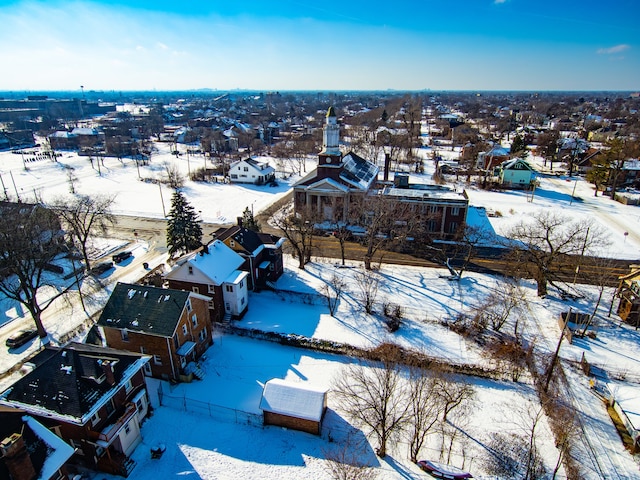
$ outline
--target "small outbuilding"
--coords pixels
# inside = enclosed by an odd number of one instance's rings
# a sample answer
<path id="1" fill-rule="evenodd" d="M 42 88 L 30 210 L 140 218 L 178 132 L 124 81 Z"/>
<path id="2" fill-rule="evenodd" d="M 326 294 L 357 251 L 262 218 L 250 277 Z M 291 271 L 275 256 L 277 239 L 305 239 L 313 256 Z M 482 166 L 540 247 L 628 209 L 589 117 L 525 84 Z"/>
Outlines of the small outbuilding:
<path id="1" fill-rule="evenodd" d="M 323 419 L 327 404 L 327 390 L 300 383 L 289 382 L 281 379 L 272 379 L 265 383 L 259 409 L 263 410 L 263 424 L 268 425 L 274 425 L 320 435 Z"/>

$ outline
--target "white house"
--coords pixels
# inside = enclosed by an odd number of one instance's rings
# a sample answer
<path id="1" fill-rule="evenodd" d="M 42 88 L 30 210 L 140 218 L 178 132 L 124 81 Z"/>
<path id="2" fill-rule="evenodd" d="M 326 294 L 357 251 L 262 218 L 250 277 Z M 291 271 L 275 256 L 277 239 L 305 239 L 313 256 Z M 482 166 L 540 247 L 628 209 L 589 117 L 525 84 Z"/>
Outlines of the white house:
<path id="1" fill-rule="evenodd" d="M 219 321 L 223 315 L 235 318 L 241 317 L 248 307 L 248 272 L 239 270 L 245 259 L 220 240 L 215 240 L 209 244 L 180 258 L 172 270 L 164 276 L 171 288 L 191 291 L 213 297 L 210 307 L 213 321 Z"/>
<path id="2" fill-rule="evenodd" d="M 536 178 L 536 172 L 530 164 L 521 158 L 515 158 L 501 163 L 495 170 L 495 174 L 498 178 L 499 183 L 505 187 L 512 188 L 522 188 L 527 189 L 531 187 Z"/>
<path id="3" fill-rule="evenodd" d="M 250 183 L 260 185 L 268 183 L 275 179 L 275 169 L 268 164 L 268 162 L 260 162 L 252 158 L 248 158 L 231 164 L 229 171 L 230 181 L 233 183 Z"/>

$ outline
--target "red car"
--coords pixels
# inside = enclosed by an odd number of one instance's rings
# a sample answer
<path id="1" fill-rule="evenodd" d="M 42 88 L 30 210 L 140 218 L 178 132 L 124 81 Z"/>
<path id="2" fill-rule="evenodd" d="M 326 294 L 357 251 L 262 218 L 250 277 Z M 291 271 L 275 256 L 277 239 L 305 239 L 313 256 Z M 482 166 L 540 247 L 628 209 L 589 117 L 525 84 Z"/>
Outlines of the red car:
<path id="1" fill-rule="evenodd" d="M 449 480 L 461 480 L 474 478 L 471 474 L 460 469 L 459 468 L 431 461 L 423 460 L 416 462 L 420 468 L 434 477 Z"/>

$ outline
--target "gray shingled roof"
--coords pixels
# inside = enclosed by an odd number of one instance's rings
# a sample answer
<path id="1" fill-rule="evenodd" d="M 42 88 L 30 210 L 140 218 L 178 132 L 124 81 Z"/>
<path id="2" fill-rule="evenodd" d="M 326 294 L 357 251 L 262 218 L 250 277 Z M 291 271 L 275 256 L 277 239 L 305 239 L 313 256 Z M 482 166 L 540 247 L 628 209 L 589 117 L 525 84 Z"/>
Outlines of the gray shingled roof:
<path id="1" fill-rule="evenodd" d="M 3 396 L 8 401 L 17 406 L 14 402 L 32 407 L 36 410 L 35 414 L 49 412 L 72 418 L 78 422 L 114 387 L 100 377 L 104 377 L 102 363 L 107 359 L 113 370 L 115 382 L 120 384 L 127 369 L 140 359 L 141 355 L 107 348 L 73 343 L 60 348 L 47 347 L 51 354 L 49 358 L 11 386 Z"/>
<path id="2" fill-rule="evenodd" d="M 112 293 L 98 321 L 98 325 L 108 327 L 148 333 L 168 337 L 173 336 L 183 310 L 189 297 L 189 292 L 134 284 L 118 283 Z"/>

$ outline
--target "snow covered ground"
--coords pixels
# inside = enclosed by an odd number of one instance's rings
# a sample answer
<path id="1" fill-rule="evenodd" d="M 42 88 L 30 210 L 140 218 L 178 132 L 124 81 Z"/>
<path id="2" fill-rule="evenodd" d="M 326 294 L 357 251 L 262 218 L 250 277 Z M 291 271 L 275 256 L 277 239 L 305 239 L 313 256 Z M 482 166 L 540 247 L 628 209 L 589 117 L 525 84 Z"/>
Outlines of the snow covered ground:
<path id="1" fill-rule="evenodd" d="M 476 346 L 441 324 L 478 304 L 500 281 L 493 277 L 468 273 L 457 283 L 441 278 L 447 271 L 384 265 L 377 274 L 381 279 L 379 300 L 405 305 L 405 321 L 397 333 L 389 333 L 378 317 L 364 315 L 353 292 L 346 294 L 333 318 L 316 292 L 335 273 L 353 285 L 351 278 L 360 267 L 335 268 L 332 260 L 317 259 L 302 273 L 289 259 L 285 276 L 278 281 L 279 288 L 296 294 L 263 292 L 251 295 L 249 312 L 238 326 L 301 335 L 367 347 L 389 340 L 452 362 L 491 366 L 491 360 Z M 329 477 L 323 466 L 328 437 L 318 438 L 302 433 L 236 423 L 234 415 L 213 416 L 183 412 L 175 407 L 160 407 L 143 428 L 144 444 L 133 455 L 138 464 L 132 478 L 157 478 L 160 466 L 164 475 L 206 479 L 241 478 L 323 479 Z M 205 401 L 224 408 L 241 410 L 243 419 L 257 413 L 261 385 L 271 378 L 283 378 L 329 386 L 350 358 L 313 353 L 231 336 L 219 336 L 206 357 L 207 379 L 170 390 L 168 395 Z M 0 175 L 6 193 L 15 200 L 31 201 L 37 196 L 46 199 L 68 194 L 67 173 L 72 166 L 79 193 L 116 193 L 115 213 L 159 217 L 169 208 L 170 189 L 139 180 L 135 162 L 106 158 L 99 174 L 86 157 L 65 152 L 57 163 L 46 160 L 28 161 L 26 172 L 20 155 L 0 151 Z M 484 222 L 499 235 L 504 235 L 512 224 L 537 209 L 554 209 L 570 215 L 594 219 L 609 231 L 611 243 L 607 253 L 618 258 L 640 259 L 640 209 L 615 202 L 606 197 L 593 197 L 591 186 L 579 178 L 543 177 L 533 197 L 525 192 L 488 192 L 464 185 L 471 202 L 470 222 Z M 612 294 L 608 291 L 599 313 L 596 339 L 578 339 L 571 345 L 563 343 L 560 353 L 564 360 L 578 361 L 584 354 L 589 362 L 611 371 L 622 383 L 616 388 L 624 398 L 636 399 L 639 333 L 606 316 Z M 536 401 L 531 385 L 471 379 L 478 395 L 465 430 L 469 435 L 469 456 L 456 455 L 451 462 L 483 475 L 480 459 L 488 433 L 516 428 L 507 409 Z M 231 223 L 247 206 L 258 212 L 286 194 L 295 175 L 274 188 L 186 182 L 185 194 L 205 222 Z M 594 434 L 608 443 L 596 445 L 596 455 L 610 459 L 611 478 L 638 478 L 638 467 L 624 449 L 599 400 L 589 392 L 586 377 L 570 372 L 578 402 L 593 420 Z M 528 328 L 540 337 L 541 348 L 551 352 L 559 338 L 558 315 L 569 308 L 590 313 L 596 290 L 581 286 L 584 298 L 568 303 L 552 296 L 539 300 L 531 282 L 523 282 L 532 322 Z M 426 478 L 406 460 L 406 448 L 398 444 L 387 462 L 380 462 L 370 451 L 364 456 L 377 466 L 381 478 Z M 203 157 L 176 158 L 161 144 L 159 154 L 153 156 L 151 167 L 140 167 L 141 178 L 157 178 L 162 175 L 164 162 L 176 163 L 183 173 L 203 165 Z M 60 305 L 57 314 L 45 326 L 58 340 L 88 318 L 75 304 Z M 103 279 L 107 289 L 97 285 L 92 295 L 95 312 L 106 301 L 113 280 L 132 281 L 144 272 L 141 266 L 125 278 L 116 274 Z M 351 427 L 330 399 L 331 413 L 327 420 L 328 431 L 351 431 Z M 2 372 L 39 346 L 35 344 L 15 352 L 0 352 Z M 551 467 L 557 455 L 548 430 L 541 438 L 547 465 Z M 160 442 L 167 444 L 168 450 L 160 460 L 150 460 L 148 447 Z M 15 305 L 1 304 L 6 320 L 19 316 Z M 427 161 L 427 172 L 411 181 L 429 181 L 432 165 Z M 135 261 L 148 253 L 144 244 L 134 253 Z M 588 467 L 588 478 L 600 478 L 597 467 Z M 480 206 L 503 216 L 485 217 Z M 438 455 L 431 443 L 424 456 Z M 420 150 L 426 159 L 431 150 Z"/>

